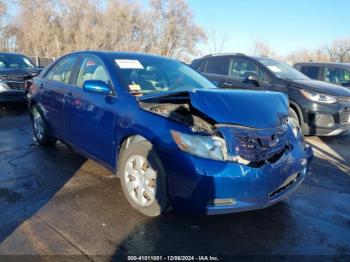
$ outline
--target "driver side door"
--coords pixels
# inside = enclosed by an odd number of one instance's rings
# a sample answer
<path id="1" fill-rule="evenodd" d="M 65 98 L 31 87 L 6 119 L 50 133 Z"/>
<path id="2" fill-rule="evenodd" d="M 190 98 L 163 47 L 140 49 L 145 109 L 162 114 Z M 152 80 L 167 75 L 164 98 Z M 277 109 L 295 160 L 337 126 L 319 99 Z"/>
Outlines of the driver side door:
<path id="1" fill-rule="evenodd" d="M 110 166 L 113 160 L 114 117 L 114 108 L 117 101 L 114 90 L 112 86 L 108 72 L 102 61 L 98 57 L 91 55 L 84 55 L 80 57 L 80 63 L 76 71 L 72 84 L 67 91 L 65 99 L 64 112 L 66 123 L 66 129 L 69 143 L 76 147 L 79 150 L 87 154 L 93 158 Z M 83 85 L 86 80 L 100 80 L 106 82 L 111 87 L 111 95 L 107 95 L 87 92 L 83 90 Z"/>

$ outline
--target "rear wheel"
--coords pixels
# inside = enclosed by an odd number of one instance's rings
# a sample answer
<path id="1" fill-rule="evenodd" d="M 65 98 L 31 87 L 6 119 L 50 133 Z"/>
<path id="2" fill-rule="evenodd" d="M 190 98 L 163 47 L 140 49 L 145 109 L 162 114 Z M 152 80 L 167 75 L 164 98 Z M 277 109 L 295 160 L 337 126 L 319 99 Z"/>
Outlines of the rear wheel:
<path id="1" fill-rule="evenodd" d="M 38 105 L 34 105 L 31 109 L 31 116 L 34 134 L 37 141 L 41 146 L 53 146 L 57 141 L 53 136 L 44 118 L 43 119 L 43 114 L 39 106 Z"/>
<path id="2" fill-rule="evenodd" d="M 118 162 L 118 173 L 124 193 L 131 206 L 144 215 L 153 217 L 158 216 L 165 210 L 167 202 L 166 191 L 166 185 L 164 169 L 158 154 L 153 149 L 152 145 L 146 141 L 139 141 L 141 142 L 132 143 L 122 152 Z"/>

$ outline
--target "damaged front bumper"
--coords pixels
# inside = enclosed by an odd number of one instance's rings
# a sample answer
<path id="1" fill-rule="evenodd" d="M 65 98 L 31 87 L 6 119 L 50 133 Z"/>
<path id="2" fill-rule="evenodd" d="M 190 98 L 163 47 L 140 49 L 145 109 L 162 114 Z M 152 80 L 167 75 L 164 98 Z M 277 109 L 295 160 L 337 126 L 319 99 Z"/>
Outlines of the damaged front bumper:
<path id="1" fill-rule="evenodd" d="M 305 146 L 300 128 L 288 119 L 288 99 L 284 94 L 269 92 L 254 92 L 206 90 L 195 90 L 186 92 L 165 94 L 140 98 L 139 105 L 144 110 L 171 120 L 169 130 L 172 138 L 161 137 L 165 141 L 158 149 L 167 177 L 167 188 L 171 204 L 179 209 L 184 208 L 188 210 L 209 214 L 229 213 L 262 208 L 276 203 L 294 191 L 307 175 L 312 157 L 312 149 Z M 175 127 L 178 122 L 181 126 Z"/>
<path id="2" fill-rule="evenodd" d="M 207 214 L 217 214 L 238 212 L 263 208 L 275 204 L 286 197 L 297 189 L 308 173 L 313 155 L 311 147 L 294 147 L 293 149 L 284 153 L 275 163 L 267 163 L 258 167 L 252 167 L 247 165 L 231 162 L 218 161 L 205 159 L 183 153 L 179 158 L 179 152 L 163 152 L 164 160 L 167 169 L 172 171 L 168 173 L 168 181 L 169 195 L 173 203 L 176 208 L 184 209 Z"/>

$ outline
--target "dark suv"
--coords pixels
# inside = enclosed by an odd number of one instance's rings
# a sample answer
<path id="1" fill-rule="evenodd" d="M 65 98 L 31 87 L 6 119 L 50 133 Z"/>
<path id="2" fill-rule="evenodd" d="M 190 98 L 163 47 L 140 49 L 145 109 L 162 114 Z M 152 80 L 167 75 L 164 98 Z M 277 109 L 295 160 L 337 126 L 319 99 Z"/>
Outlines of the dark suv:
<path id="1" fill-rule="evenodd" d="M 330 136 L 339 134 L 350 129 L 350 91 L 345 88 L 329 83 L 313 80 L 306 76 L 287 64 L 265 57 L 255 57 L 237 54 L 228 54 L 208 55 L 202 58 L 192 61 L 191 67 L 198 71 L 220 88 L 245 89 L 249 89 L 265 91 L 277 91 L 287 93 L 289 97 L 290 109 L 290 116 L 299 123 L 305 135 L 311 135 Z"/>
<path id="2" fill-rule="evenodd" d="M 0 53 L 0 103 L 13 102 L 17 102 L 26 101 L 26 97 L 25 88 L 26 82 L 32 78 L 40 73 L 42 69 L 37 67 L 32 63 L 30 59 L 25 56 L 20 54 L 10 53 Z"/>
<path id="3" fill-rule="evenodd" d="M 298 63 L 294 65 L 294 69 L 295 68 L 300 71 L 304 74 L 313 79 L 324 81 L 350 88 L 350 63 L 318 63 L 310 62 L 308 63 Z"/>

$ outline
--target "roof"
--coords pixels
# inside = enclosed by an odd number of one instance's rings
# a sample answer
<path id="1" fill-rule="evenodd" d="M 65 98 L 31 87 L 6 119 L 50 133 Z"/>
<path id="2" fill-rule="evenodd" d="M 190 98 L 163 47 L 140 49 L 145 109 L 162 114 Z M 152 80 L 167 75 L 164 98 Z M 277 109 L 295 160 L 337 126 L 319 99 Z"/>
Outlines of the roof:
<path id="1" fill-rule="evenodd" d="M 209 54 L 204 56 L 203 58 L 213 57 L 220 56 L 235 56 L 233 55 L 238 56 L 236 55 L 242 56 L 246 56 L 245 54 L 241 53 L 217 53 L 213 54 Z"/>
<path id="2" fill-rule="evenodd" d="M 350 63 L 345 63 L 329 62 L 299 62 L 301 63 L 296 63 L 293 65 L 312 65 L 319 66 L 326 65 L 330 65 L 342 67 L 350 67 Z"/>
<path id="3" fill-rule="evenodd" d="M 10 52 L 0 52 L 0 55 L 8 55 L 6 54 L 13 55 L 18 55 L 22 56 L 24 55 L 20 53 Z"/>
<path id="4" fill-rule="evenodd" d="M 170 58 L 152 54 L 148 54 L 137 52 L 124 52 L 118 51 L 100 50 L 83 50 L 81 51 L 77 51 L 70 53 L 69 53 L 66 55 L 73 54 L 90 54 L 108 56 L 118 56 L 134 58 L 141 57 L 155 57 L 167 59 L 172 59 Z"/>

